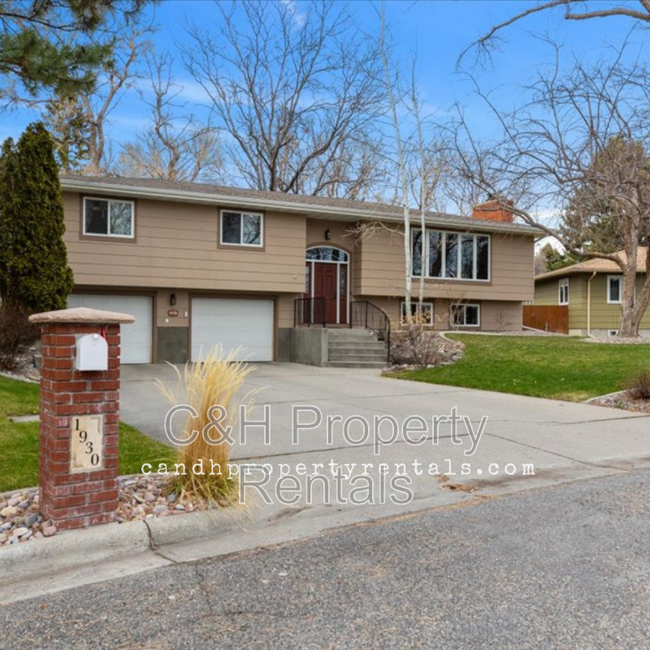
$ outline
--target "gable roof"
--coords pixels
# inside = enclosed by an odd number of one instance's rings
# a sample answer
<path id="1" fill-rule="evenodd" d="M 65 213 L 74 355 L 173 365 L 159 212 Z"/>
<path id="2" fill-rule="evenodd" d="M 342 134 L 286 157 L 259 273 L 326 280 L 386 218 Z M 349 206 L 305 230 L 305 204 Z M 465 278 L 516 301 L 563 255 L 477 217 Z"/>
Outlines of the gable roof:
<path id="1" fill-rule="evenodd" d="M 598 273 L 621 274 L 621 268 L 613 261 L 605 259 L 594 258 L 570 266 L 541 274 L 535 277 L 535 281 L 545 280 L 557 277 L 563 277 L 571 274 L 580 273 Z M 643 247 L 638 247 L 637 252 L 637 273 L 645 273 L 646 267 L 647 248 Z M 616 254 L 621 260 L 626 261 L 626 255 L 624 251 L 619 251 Z"/>
<path id="2" fill-rule="evenodd" d="M 403 222 L 403 210 L 398 206 L 383 203 L 355 201 L 346 199 L 300 195 L 198 183 L 193 183 L 163 180 L 119 177 L 95 177 L 76 175 L 60 175 L 62 190 L 84 192 L 95 192 L 100 194 L 220 205 L 224 207 L 236 207 L 265 210 L 279 210 L 342 221 L 373 220 Z M 529 225 L 495 222 L 450 214 L 433 212 L 428 212 L 426 219 L 431 225 L 489 232 L 506 232 L 515 234 L 542 235 L 541 231 Z M 419 213 L 413 212 L 413 223 L 419 221 Z"/>

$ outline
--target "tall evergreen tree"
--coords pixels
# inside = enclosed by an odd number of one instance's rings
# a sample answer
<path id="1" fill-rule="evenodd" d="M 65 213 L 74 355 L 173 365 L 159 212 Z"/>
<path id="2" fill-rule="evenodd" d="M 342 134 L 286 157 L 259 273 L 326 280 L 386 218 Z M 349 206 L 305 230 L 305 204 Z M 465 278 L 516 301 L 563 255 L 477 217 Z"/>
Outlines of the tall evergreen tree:
<path id="1" fill-rule="evenodd" d="M 112 52 L 112 40 L 109 33 L 100 43 L 89 38 L 102 29 L 110 33 L 112 19 L 135 20 L 149 0 L 125 0 L 121 2 L 110 0 L 1 0 L 0 5 L 0 75 L 5 83 L 0 88 L 1 99 L 12 82 L 18 82 L 31 97 L 44 89 L 48 89 L 58 96 L 68 96 L 91 91 L 94 87 L 98 70 L 110 59 Z"/>
<path id="2" fill-rule="evenodd" d="M 65 230 L 62 194 L 54 152 L 54 142 L 41 122 L 28 126 L 16 145 L 10 138 L 4 143 L 0 160 L 0 297 L 5 305 L 17 306 L 35 312 L 66 308 L 66 299 L 74 284 L 72 271 L 68 265 L 66 248 L 62 238 Z"/>

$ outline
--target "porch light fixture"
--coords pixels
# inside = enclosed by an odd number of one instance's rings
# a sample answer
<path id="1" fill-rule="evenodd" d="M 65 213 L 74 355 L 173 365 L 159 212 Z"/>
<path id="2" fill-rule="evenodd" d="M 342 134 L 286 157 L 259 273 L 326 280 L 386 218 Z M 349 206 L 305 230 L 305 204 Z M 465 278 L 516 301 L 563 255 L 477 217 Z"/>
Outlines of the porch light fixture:
<path id="1" fill-rule="evenodd" d="M 175 293 L 171 293 L 169 301 L 170 306 L 175 306 L 177 302 L 177 298 Z"/>
<path id="2" fill-rule="evenodd" d="M 325 239 L 326 241 L 330 241 L 331 239 L 331 231 L 329 228 L 325 230 Z"/>

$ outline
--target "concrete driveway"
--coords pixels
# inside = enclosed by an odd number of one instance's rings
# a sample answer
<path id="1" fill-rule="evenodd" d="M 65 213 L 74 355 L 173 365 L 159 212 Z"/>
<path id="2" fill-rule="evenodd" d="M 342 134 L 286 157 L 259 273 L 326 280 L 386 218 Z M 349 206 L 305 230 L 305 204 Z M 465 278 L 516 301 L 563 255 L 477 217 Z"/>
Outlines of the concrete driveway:
<path id="1" fill-rule="evenodd" d="M 157 567 L 215 557 L 316 536 L 352 524 L 367 526 L 373 521 L 400 522 L 422 512 L 480 505 L 517 492 L 539 493 L 540 489 L 581 479 L 610 476 L 627 479 L 635 468 L 650 468 L 650 420 L 646 416 L 597 407 L 381 378 L 376 371 L 318 368 L 289 364 L 259 365 L 249 379 L 246 390 L 258 390 L 256 410 L 249 417 L 260 418 L 264 404 L 271 408 L 271 442 L 264 445 L 263 430 L 251 431 L 245 444 L 233 448 L 238 468 L 264 463 L 269 474 L 260 476 L 259 468 L 240 477 L 242 507 L 224 509 L 213 515 L 217 534 L 174 543 L 120 560 L 76 567 L 48 581 L 29 579 L 0 588 L 0 602 L 24 599 L 36 594 L 140 572 Z M 172 388 L 174 381 L 173 368 L 161 366 L 124 367 L 121 396 L 123 420 L 162 440 L 163 420 L 169 406 L 153 383 L 157 377 Z M 419 434 L 411 427 L 409 437 L 376 447 L 371 434 L 363 441 L 362 419 L 394 417 L 398 425 L 418 415 L 425 424 L 454 410 L 461 419 L 455 431 L 445 422 L 436 433 Z M 302 431 L 297 445 L 292 443 L 292 409 L 293 405 L 317 407 L 326 416 L 337 417 L 328 440 L 326 423 Z M 543 522 L 558 540 L 573 545 L 555 526 L 569 510 L 562 509 Z M 511 535 L 512 519 L 497 520 L 493 529 Z M 470 507 L 463 521 L 474 521 L 484 509 Z M 493 539 L 494 530 L 479 526 L 481 542 Z M 179 527 L 192 525 L 192 519 L 178 518 Z M 347 417 L 352 424 L 343 432 L 342 421 Z M 584 482 L 582 492 L 588 492 L 593 482 Z M 384 440 L 388 430 L 380 428 L 379 434 Z M 152 470 L 156 471 L 156 459 L 151 458 Z"/>
<path id="2" fill-rule="evenodd" d="M 258 390 L 251 419 L 261 419 L 264 405 L 271 407 L 271 445 L 264 444 L 263 428 L 249 429 L 246 444 L 234 446 L 233 459 L 271 464 L 278 477 L 281 466 L 293 473 L 298 464 L 306 464 L 309 472 L 315 463 L 348 463 L 349 474 L 376 472 L 380 462 L 406 465 L 414 498 L 407 504 L 386 503 L 352 508 L 336 508 L 341 514 L 336 523 L 367 518 L 370 513 L 383 516 L 421 508 L 539 487 L 576 479 L 625 472 L 632 468 L 650 466 L 650 421 L 647 416 L 593 406 L 390 379 L 379 376 L 378 371 L 311 367 L 297 364 L 259 364 L 247 380 L 246 390 Z M 171 388 L 175 382 L 173 369 L 163 365 L 149 366 L 129 366 L 123 367 L 122 418 L 158 440 L 165 440 L 162 421 L 170 405 L 153 384 L 158 378 Z M 376 447 L 372 434 L 358 445 L 364 434 L 361 417 L 369 421 L 382 416 L 393 416 L 401 425 L 408 416 L 420 416 L 432 426 L 422 444 L 409 444 L 399 435 L 394 443 Z M 346 439 L 341 421 L 332 424 L 329 440 L 326 423 L 300 433 L 299 444 L 292 444 L 292 406 L 315 406 L 326 416 L 352 417 Z M 433 431 L 433 416 L 449 416 L 455 406 L 458 416 L 466 416 L 474 434 L 474 443 L 464 421 L 459 422 L 455 433 L 449 423 L 439 423 L 437 443 Z M 378 436 L 390 439 L 390 427 L 384 422 Z M 305 509 L 314 508 L 301 497 L 296 507 Z M 303 423 L 314 421 L 311 411 L 300 416 Z M 482 435 L 478 437 L 481 420 L 487 419 Z M 362 463 L 374 463 L 370 471 Z M 411 440 L 425 436 L 411 434 Z"/>

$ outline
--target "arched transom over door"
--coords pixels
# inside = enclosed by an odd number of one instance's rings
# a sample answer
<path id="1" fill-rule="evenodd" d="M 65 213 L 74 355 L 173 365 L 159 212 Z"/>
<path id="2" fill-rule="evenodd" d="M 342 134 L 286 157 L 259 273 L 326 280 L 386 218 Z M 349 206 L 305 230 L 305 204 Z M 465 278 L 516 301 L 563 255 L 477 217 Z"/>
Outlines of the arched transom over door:
<path id="1" fill-rule="evenodd" d="M 349 254 L 342 249 L 326 246 L 320 246 L 307 249 L 306 256 L 306 281 L 305 298 L 322 298 L 324 303 L 325 324 L 347 324 L 349 311 Z"/>

